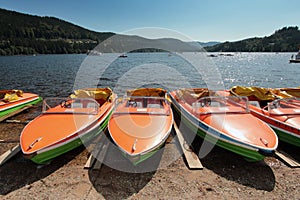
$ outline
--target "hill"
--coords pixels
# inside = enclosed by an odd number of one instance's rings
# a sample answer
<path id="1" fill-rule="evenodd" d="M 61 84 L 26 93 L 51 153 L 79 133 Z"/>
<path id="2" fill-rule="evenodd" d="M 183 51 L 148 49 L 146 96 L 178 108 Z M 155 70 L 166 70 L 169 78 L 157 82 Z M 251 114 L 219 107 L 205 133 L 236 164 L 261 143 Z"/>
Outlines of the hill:
<path id="1" fill-rule="evenodd" d="M 32 54 L 49 54 L 56 53 L 60 54 L 71 53 L 86 53 L 88 49 L 92 49 L 100 42 L 115 34 L 110 32 L 102 33 L 94 32 L 54 17 L 44 17 L 36 16 L 0 9 L 0 55 Z"/>
<path id="2" fill-rule="evenodd" d="M 138 52 L 173 51 L 177 52 L 196 51 L 203 51 L 195 44 L 199 44 L 205 48 L 205 50 L 212 52 L 292 52 L 297 51 L 300 44 L 300 32 L 297 27 L 285 27 L 276 31 L 271 36 L 260 38 L 256 37 L 234 42 L 228 42 L 222 43 L 214 42 L 204 43 L 198 42 L 190 43 L 171 38 L 153 39 L 153 40 L 135 36 L 118 35 L 111 32 L 95 32 L 54 17 L 47 17 L 36 16 L 0 9 L 0 55 L 41 54 L 59 54 L 82 53 L 86 53 L 94 48 L 105 40 L 105 45 L 100 46 L 98 51 L 103 52 L 127 52 L 126 50 Z M 116 41 L 110 40 L 106 41 L 113 36 Z"/>
<path id="3" fill-rule="evenodd" d="M 208 47 L 213 46 L 221 43 L 216 41 L 212 41 L 210 42 L 197 42 L 203 47 Z"/>
<path id="4" fill-rule="evenodd" d="M 121 35 L 109 32 L 103 33 L 88 30 L 81 27 L 54 17 L 44 17 L 36 16 L 0 9 L 0 55 L 41 54 L 62 54 L 96 52 L 125 52 L 129 51 L 136 52 L 146 52 L 169 51 L 183 52 L 190 51 L 202 51 L 197 46 L 175 39 L 170 38 L 156 39 L 147 39 L 142 37 L 136 36 Z M 94 51 L 90 51 L 97 47 Z"/>
<path id="5" fill-rule="evenodd" d="M 209 47 L 205 47 L 206 50 L 212 52 L 293 52 L 297 51 L 300 44 L 300 32 L 297 26 L 293 27 L 285 27 L 281 29 L 276 31 L 272 35 L 261 38 L 256 37 L 243 40 L 235 42 L 227 42 L 219 44 Z"/>

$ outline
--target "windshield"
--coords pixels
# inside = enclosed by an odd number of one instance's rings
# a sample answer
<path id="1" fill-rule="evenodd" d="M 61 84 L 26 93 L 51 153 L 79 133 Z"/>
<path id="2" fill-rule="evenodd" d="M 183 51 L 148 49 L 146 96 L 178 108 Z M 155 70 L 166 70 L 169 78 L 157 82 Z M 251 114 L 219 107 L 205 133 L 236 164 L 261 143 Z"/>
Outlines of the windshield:
<path id="1" fill-rule="evenodd" d="M 132 97 L 128 97 L 118 98 L 116 101 L 116 109 L 115 113 L 124 114 L 134 114 L 132 113 L 138 114 L 167 115 L 169 115 L 170 111 L 170 104 L 165 98 L 159 97 L 139 97 L 141 96 L 136 97 L 130 96 Z"/>
<path id="2" fill-rule="evenodd" d="M 193 109 L 199 114 L 211 114 L 236 113 L 249 113 L 248 102 L 248 101 L 247 97 L 241 97 L 229 96 L 227 97 L 212 96 L 210 97 L 203 97 L 198 100 L 192 104 Z"/>
<path id="3" fill-rule="evenodd" d="M 291 115 L 300 114 L 300 98 L 285 98 L 287 99 L 282 99 L 276 100 L 268 104 L 268 110 L 270 114 L 279 115 Z"/>
<path id="4" fill-rule="evenodd" d="M 42 112 L 45 113 L 62 113 L 83 114 L 96 114 L 98 113 L 99 105 L 94 99 L 90 98 L 78 98 L 74 99 L 68 98 L 48 98 L 43 101 L 43 108 Z"/>

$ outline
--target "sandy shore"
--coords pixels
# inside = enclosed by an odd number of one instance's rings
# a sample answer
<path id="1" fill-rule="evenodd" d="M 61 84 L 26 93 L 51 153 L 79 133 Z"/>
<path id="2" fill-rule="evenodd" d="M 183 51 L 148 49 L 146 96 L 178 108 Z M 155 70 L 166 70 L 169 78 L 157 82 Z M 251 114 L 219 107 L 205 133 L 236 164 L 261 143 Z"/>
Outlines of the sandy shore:
<path id="1" fill-rule="evenodd" d="M 253 163 L 249 163 L 239 156 L 216 147 L 204 158 L 200 160 L 205 168 L 201 170 L 189 170 L 184 159 L 180 156 L 180 152 L 176 143 L 172 140 L 166 147 L 160 158 L 159 168 L 155 171 L 143 173 L 131 173 L 119 171 L 109 166 L 103 165 L 100 170 L 87 170 L 83 168 L 89 156 L 88 151 L 83 147 L 74 150 L 55 159 L 48 165 L 41 167 L 23 158 L 21 152 L 0 168 L 0 199 L 7 199 L 198 199 L 202 198 L 213 199 L 300 199 L 300 169 L 288 167 L 280 161 L 274 158 L 267 158 L 263 161 Z M 0 139 L 7 140 L 18 140 L 18 136 L 25 124 L 1 123 L 0 128 Z M 291 148 L 286 145 L 280 145 L 284 150 L 291 154 L 299 161 L 299 148 Z M 17 119 L 26 120 L 36 115 L 39 111 L 31 110 L 14 118 Z M 117 160 L 121 163 L 127 161 L 121 156 L 108 153 L 105 160 Z M 17 143 L 0 143 L 0 154 L 1 154 Z M 144 162 L 144 167 L 149 164 Z"/>

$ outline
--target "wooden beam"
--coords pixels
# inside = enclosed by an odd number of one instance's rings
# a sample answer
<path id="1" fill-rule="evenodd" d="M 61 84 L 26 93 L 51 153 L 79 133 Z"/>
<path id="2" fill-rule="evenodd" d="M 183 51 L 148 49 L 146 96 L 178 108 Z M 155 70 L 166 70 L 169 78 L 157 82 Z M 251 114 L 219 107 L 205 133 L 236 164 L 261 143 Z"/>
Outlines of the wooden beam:
<path id="1" fill-rule="evenodd" d="M 29 106 L 26 106 L 13 112 L 8 114 L 1 117 L 0 118 L 0 122 L 1 122 L 15 115 L 20 113 L 29 108 L 33 106 L 31 105 L 27 105 Z"/>
<path id="2" fill-rule="evenodd" d="M 0 143 L 19 143 L 19 140 L 4 140 L 0 139 Z"/>
<path id="3" fill-rule="evenodd" d="M 176 123 L 175 121 L 174 123 L 174 128 L 176 132 L 180 146 L 186 159 L 188 166 L 189 169 L 203 169 L 203 167 L 199 158 L 191 149 L 186 147 L 186 143 L 183 136 Z"/>
<path id="4" fill-rule="evenodd" d="M 93 167 L 95 160 L 94 156 L 91 154 L 90 155 L 84 167 L 84 169 L 89 169 Z"/>
<path id="5" fill-rule="evenodd" d="M 90 168 L 96 169 L 100 169 L 102 164 L 103 163 L 100 163 L 103 161 L 107 151 L 109 144 L 109 140 L 104 137 L 107 137 L 103 135 L 99 137 L 101 138 L 96 141 L 98 141 L 95 146 L 86 163 L 84 167 L 84 169 L 92 169 Z M 100 160 L 101 162 L 99 162 Z"/>
<path id="6" fill-rule="evenodd" d="M 20 146 L 19 144 L 15 146 L 4 153 L 0 156 L 0 166 L 2 165 L 15 155 L 21 150 Z"/>
<path id="7" fill-rule="evenodd" d="M 108 139 L 106 139 L 99 152 L 97 156 L 95 164 L 93 168 L 94 169 L 99 170 L 101 167 L 104 159 L 106 155 L 106 153 L 108 149 L 110 143 Z"/>
<path id="8" fill-rule="evenodd" d="M 4 121 L 7 123 L 16 123 L 23 124 L 27 124 L 31 121 L 29 120 L 24 121 L 20 120 L 10 120 L 8 119 Z"/>
<path id="9" fill-rule="evenodd" d="M 282 151 L 280 153 L 279 151 L 275 151 L 275 153 L 276 157 L 283 161 L 285 163 L 290 167 L 294 168 L 298 168 L 300 167 L 300 163 L 291 158 L 291 156 L 290 156 L 286 153 Z"/>

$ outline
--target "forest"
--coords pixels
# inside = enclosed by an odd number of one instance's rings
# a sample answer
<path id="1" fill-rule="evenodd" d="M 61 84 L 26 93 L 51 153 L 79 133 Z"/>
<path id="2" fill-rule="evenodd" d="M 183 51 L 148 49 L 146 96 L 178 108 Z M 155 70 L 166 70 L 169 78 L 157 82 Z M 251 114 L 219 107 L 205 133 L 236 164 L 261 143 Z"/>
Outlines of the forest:
<path id="1" fill-rule="evenodd" d="M 293 52 L 298 51 L 300 43 L 300 32 L 297 26 L 285 27 L 281 29 L 276 31 L 272 35 L 261 38 L 256 37 L 243 40 L 234 42 L 228 42 L 222 43 L 209 47 L 204 48 L 208 51 L 213 52 Z"/>
<path id="2" fill-rule="evenodd" d="M 109 32 L 100 33 L 88 30 L 57 18 L 51 17 L 44 17 L 36 16 L 0 9 L 0 55 L 9 55 L 32 54 L 62 54 L 81 53 L 85 53 L 89 50 L 94 48 L 100 42 L 116 34 Z"/>

